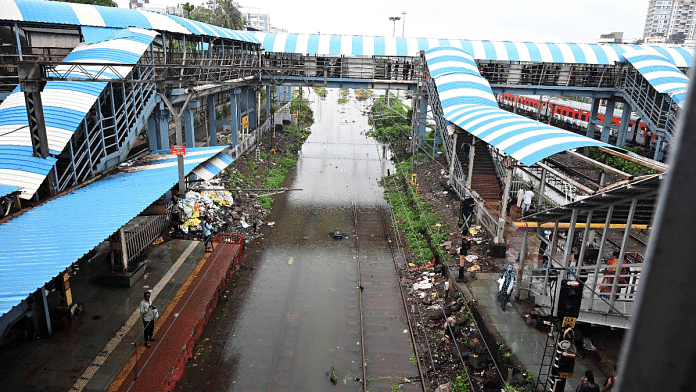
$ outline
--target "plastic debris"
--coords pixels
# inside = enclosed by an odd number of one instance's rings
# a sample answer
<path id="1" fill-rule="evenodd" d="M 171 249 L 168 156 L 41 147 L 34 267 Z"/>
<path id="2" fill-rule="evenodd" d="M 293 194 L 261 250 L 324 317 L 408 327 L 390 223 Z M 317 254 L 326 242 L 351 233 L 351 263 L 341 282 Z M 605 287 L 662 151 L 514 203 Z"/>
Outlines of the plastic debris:
<path id="1" fill-rule="evenodd" d="M 163 239 L 162 237 L 158 237 L 153 243 L 153 245 L 157 245 L 165 241 Z"/>
<path id="2" fill-rule="evenodd" d="M 472 272 L 480 270 L 481 268 L 477 263 L 476 265 L 472 265 L 474 266 L 468 268 L 467 271 Z"/>
<path id="3" fill-rule="evenodd" d="M 243 221 L 240 221 L 241 224 L 243 228 L 247 228 L 251 226 L 251 225 L 242 220 Z"/>
<path id="4" fill-rule="evenodd" d="M 469 262 L 473 263 L 474 262 L 478 259 L 478 256 L 476 255 L 468 255 L 466 256 L 465 257 L 466 261 Z"/>

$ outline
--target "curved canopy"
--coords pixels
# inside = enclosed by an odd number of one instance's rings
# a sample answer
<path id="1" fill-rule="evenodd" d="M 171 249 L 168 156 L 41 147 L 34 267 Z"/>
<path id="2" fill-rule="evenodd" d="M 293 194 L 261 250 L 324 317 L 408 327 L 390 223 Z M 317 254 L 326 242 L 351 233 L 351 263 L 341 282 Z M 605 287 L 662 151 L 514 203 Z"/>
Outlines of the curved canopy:
<path id="1" fill-rule="evenodd" d="M 438 47 L 424 51 L 429 74 L 435 83 L 445 119 L 453 123 L 489 144 L 503 151 L 528 167 L 549 156 L 569 149 L 590 146 L 603 146 L 609 148 L 616 148 L 608 144 L 583 136 L 538 122 L 509 112 L 499 108 L 487 80 L 479 74 L 473 56 L 461 49 L 450 47 Z"/>
<path id="2" fill-rule="evenodd" d="M 64 25 L 104 27 L 115 28 L 126 28 L 133 27 L 157 31 L 214 37 L 227 38 L 256 44 L 261 43 L 249 33 L 228 29 L 152 11 L 69 3 L 53 1 L 31 0 L 0 0 L 0 20 L 33 22 Z"/>
<path id="3" fill-rule="evenodd" d="M 422 51 L 441 46 L 463 49 L 477 60 L 545 62 L 554 63 L 597 64 L 611 65 L 622 60 L 622 54 L 628 50 L 649 48 L 659 53 L 678 67 L 690 67 L 693 60 L 692 51 L 681 47 L 671 47 L 610 44 L 606 45 L 591 43 L 545 43 L 452 39 L 347 35 L 297 34 L 258 33 L 252 33 L 262 43 L 264 51 L 269 52 L 328 55 L 363 56 L 416 56 Z"/>
<path id="4" fill-rule="evenodd" d="M 687 76 L 683 73 L 671 62 L 665 57 L 656 51 L 642 49 L 644 50 L 631 50 L 624 53 L 623 56 L 650 84 L 659 93 L 669 94 L 674 102 L 681 106 L 685 100 L 689 80 Z"/>
<path id="5" fill-rule="evenodd" d="M 34 194 L 50 171 L 56 161 L 54 157 L 43 159 L 32 156 L 32 146 L 24 95 L 18 86 L 0 105 L 0 185 L 21 188 L 21 197 L 28 199 Z M 58 155 L 63 151 L 73 134 L 97 100 L 108 83 L 94 82 L 87 83 L 56 81 L 52 81 L 47 83 L 41 95 L 42 99 L 49 151 L 53 155 Z M 137 63 L 156 35 L 156 32 L 139 29 L 125 29 L 114 35 L 108 32 L 114 29 L 90 29 L 90 36 L 95 43 L 78 45 L 63 61 L 70 61 L 100 63 Z M 118 67 L 122 75 L 127 75 L 133 67 Z M 101 38 L 107 40 L 97 41 Z"/>

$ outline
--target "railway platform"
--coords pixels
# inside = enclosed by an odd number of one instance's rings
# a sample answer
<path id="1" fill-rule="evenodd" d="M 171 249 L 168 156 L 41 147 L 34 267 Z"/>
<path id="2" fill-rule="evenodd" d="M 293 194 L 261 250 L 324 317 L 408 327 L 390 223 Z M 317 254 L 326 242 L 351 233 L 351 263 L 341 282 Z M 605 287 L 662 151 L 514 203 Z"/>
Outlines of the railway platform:
<path id="1" fill-rule="evenodd" d="M 131 287 L 112 287 L 101 284 L 100 278 L 109 266 L 108 244 L 98 246 L 96 256 L 75 263 L 70 278 L 74 299 L 83 310 L 71 320 L 63 320 L 52 336 L 37 340 L 20 337 L 0 348 L 0 384 L 11 391 L 58 391 L 157 390 L 160 386 L 166 388 L 180 373 L 176 369 L 183 369 L 181 361 L 191 349 L 219 295 L 229 272 L 242 254 L 241 243 L 226 246 L 216 243 L 216 251 L 206 254 L 202 242 L 197 241 L 171 240 L 155 246 L 148 255 L 145 275 Z M 143 344 L 143 327 L 138 307 L 145 290 L 151 290 L 153 303 L 159 308 L 161 315 L 155 327 L 155 337 L 160 339 L 148 349 Z"/>

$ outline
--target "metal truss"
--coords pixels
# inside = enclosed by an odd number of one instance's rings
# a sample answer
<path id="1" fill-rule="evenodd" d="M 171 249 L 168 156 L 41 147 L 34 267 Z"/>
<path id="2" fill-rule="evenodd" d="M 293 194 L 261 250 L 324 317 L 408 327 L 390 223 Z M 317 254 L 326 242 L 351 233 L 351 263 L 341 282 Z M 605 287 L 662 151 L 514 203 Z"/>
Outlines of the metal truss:
<path id="1" fill-rule="evenodd" d="M 286 83 L 291 77 L 295 83 L 298 78 L 307 85 L 314 86 L 325 85 L 329 74 L 325 68 L 294 68 L 250 66 L 235 65 L 211 60 L 209 64 L 115 64 L 62 62 L 40 63 L 41 73 L 33 80 L 38 82 L 55 81 L 149 83 L 190 86 L 216 84 L 237 84 L 248 83 L 251 79 L 259 82 L 263 79 L 273 85 L 280 85 Z M 142 78 L 137 75 L 155 75 L 151 78 Z"/>

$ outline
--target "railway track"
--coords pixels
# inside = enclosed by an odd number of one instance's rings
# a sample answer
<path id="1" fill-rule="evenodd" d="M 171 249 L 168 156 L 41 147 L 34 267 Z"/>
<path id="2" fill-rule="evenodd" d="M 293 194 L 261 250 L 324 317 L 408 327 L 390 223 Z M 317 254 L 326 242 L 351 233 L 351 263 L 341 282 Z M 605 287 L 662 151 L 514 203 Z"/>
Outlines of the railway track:
<path id="1" fill-rule="evenodd" d="M 406 302 L 398 276 L 397 262 L 392 244 L 387 217 L 382 206 L 357 206 L 353 202 L 353 217 L 355 236 L 360 322 L 360 329 L 362 352 L 363 390 L 388 390 L 398 383 L 401 390 L 426 391 L 426 385 L 420 365 L 420 358 L 416 348 L 418 340 L 413 334 L 413 329 L 409 320 Z M 406 347 L 403 337 L 407 337 L 411 344 Z"/>

